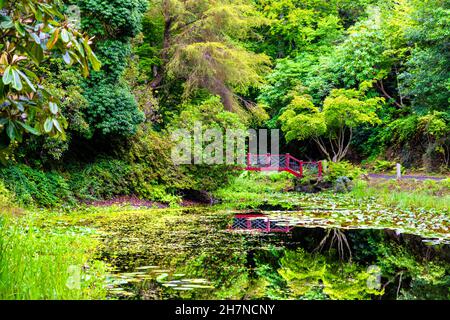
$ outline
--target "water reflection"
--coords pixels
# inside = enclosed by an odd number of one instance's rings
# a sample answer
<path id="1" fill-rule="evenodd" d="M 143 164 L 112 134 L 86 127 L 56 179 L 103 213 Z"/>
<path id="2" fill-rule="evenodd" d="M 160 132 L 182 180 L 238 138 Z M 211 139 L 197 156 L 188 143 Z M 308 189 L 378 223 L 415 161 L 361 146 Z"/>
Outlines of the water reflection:
<path id="1" fill-rule="evenodd" d="M 294 227 L 289 225 L 289 220 L 281 218 L 270 217 L 264 214 L 236 214 L 233 218 L 233 222 L 229 230 L 238 231 L 256 232 L 271 233 L 287 233 L 291 231 Z"/>
<path id="2" fill-rule="evenodd" d="M 309 218 L 280 212 L 260 213 L 255 212 L 232 214 L 203 209 L 163 212 L 144 212 L 120 215 L 101 227 L 106 231 L 101 258 L 109 261 L 117 269 L 109 276 L 110 296 L 129 299 L 448 299 L 450 282 L 450 252 L 448 244 L 424 242 L 422 238 L 387 230 L 336 228 L 326 220 Z M 373 270 L 379 270 L 380 274 L 373 275 Z M 381 283 L 374 285 L 374 277 Z"/>

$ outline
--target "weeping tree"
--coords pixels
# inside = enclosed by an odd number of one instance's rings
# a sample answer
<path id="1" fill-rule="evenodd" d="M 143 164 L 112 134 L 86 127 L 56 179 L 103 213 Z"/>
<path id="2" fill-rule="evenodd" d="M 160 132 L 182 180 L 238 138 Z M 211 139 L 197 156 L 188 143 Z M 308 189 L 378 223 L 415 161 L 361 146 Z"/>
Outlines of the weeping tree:
<path id="1" fill-rule="evenodd" d="M 347 154 L 353 137 L 353 132 L 356 127 L 363 125 L 373 125 L 379 123 L 380 120 L 375 112 L 382 100 L 381 98 L 366 98 L 364 92 L 353 89 L 334 89 L 324 101 L 321 107 L 314 106 L 312 97 L 307 95 L 295 96 L 292 102 L 285 110 L 280 117 L 281 127 L 285 135 L 288 142 L 296 140 L 301 142 L 311 138 L 329 161 L 337 162 L 341 161 Z"/>
<path id="2" fill-rule="evenodd" d="M 159 88 L 163 80 L 174 79 L 185 80 L 184 91 L 185 98 L 198 89 L 205 89 L 214 95 L 220 96 L 225 108 L 230 111 L 238 108 L 239 94 L 245 94 L 249 87 L 260 85 L 263 81 L 262 74 L 268 69 L 269 59 L 266 55 L 256 54 L 245 49 L 240 41 L 249 38 L 252 28 L 262 25 L 266 22 L 248 2 L 239 0 L 153 0 L 151 4 L 152 10 L 150 14 L 156 18 L 162 15 L 164 23 L 161 56 L 161 65 L 156 71 L 155 77 L 151 84 L 154 89 Z"/>

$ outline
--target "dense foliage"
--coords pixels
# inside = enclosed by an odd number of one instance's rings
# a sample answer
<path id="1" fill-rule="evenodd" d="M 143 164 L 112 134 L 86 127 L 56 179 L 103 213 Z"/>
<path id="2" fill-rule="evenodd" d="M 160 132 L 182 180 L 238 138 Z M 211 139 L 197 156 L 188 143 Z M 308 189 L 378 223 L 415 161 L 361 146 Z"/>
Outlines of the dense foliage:
<path id="1" fill-rule="evenodd" d="M 188 191 L 213 191 L 227 182 L 237 171 L 223 165 L 174 165 L 171 160 L 172 132 L 178 129 L 192 130 L 195 123 L 202 122 L 203 131 L 213 128 L 279 128 L 282 132 L 282 152 L 290 152 L 299 158 L 359 161 L 373 167 L 382 162 L 400 162 L 406 167 L 436 171 L 448 170 L 450 159 L 449 62 L 449 2 L 444 0 L 362 0 L 354 1 L 282 0 L 210 0 L 192 1 L 158 0 L 71 0 L 63 3 L 34 1 L 3 2 L 2 29 L 3 102 L 1 111 L 1 144 L 9 149 L 3 153 L 8 161 L 1 174 L 6 186 L 17 194 L 23 203 L 34 201 L 45 206 L 78 199 L 97 199 L 128 195 L 171 202 Z M 81 72 L 71 64 L 81 64 Z"/>

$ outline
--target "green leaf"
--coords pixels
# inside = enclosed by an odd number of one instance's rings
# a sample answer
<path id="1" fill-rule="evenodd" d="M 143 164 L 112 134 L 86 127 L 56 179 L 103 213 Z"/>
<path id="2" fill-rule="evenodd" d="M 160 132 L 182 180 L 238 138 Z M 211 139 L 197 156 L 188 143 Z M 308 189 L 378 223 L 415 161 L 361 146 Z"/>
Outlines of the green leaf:
<path id="1" fill-rule="evenodd" d="M 62 29 L 61 32 L 61 38 L 64 43 L 68 43 L 70 40 L 69 33 L 66 29 Z"/>
<path id="2" fill-rule="evenodd" d="M 11 121 L 9 121 L 7 126 L 6 127 L 6 132 L 11 141 L 14 141 L 16 138 L 16 129 L 13 122 Z"/>
<path id="3" fill-rule="evenodd" d="M 60 124 L 57 119 L 53 119 L 53 123 L 57 130 L 61 133 L 63 133 L 64 132 Z"/>
<path id="4" fill-rule="evenodd" d="M 41 46 L 41 45 L 38 44 L 34 42 L 30 43 L 25 49 L 29 56 L 33 61 L 34 63 L 39 64 L 41 63 L 44 58 L 44 52 Z"/>
<path id="5" fill-rule="evenodd" d="M 0 28 L 5 29 L 9 29 L 14 27 L 14 22 L 12 20 L 9 16 L 2 16 L 0 26 Z"/>
<path id="6" fill-rule="evenodd" d="M 8 66 L 5 70 L 2 79 L 4 84 L 7 85 L 11 83 L 13 79 L 13 75 L 11 71 L 11 66 Z"/>
<path id="7" fill-rule="evenodd" d="M 32 127 L 25 123 L 21 122 L 16 122 L 18 123 L 28 132 L 35 135 L 40 135 L 40 134 L 39 130 L 36 129 Z"/>
<path id="8" fill-rule="evenodd" d="M 48 42 L 47 43 L 47 49 L 51 50 L 54 46 L 58 40 L 59 36 L 60 30 L 58 27 L 57 29 L 55 29 L 50 38 Z"/>
<path id="9" fill-rule="evenodd" d="M 96 71 L 100 70 L 101 66 L 101 63 L 92 50 L 88 43 L 88 39 L 86 38 L 83 43 L 85 50 L 86 53 L 90 63 L 91 63 L 94 70 Z"/>
<path id="10" fill-rule="evenodd" d="M 33 32 L 34 33 L 30 33 L 31 36 L 36 43 L 37 44 L 41 45 L 39 44 L 41 44 L 41 40 L 37 34 Z"/>
<path id="11" fill-rule="evenodd" d="M 71 61 L 70 55 L 68 51 L 67 50 L 63 56 L 62 56 L 65 63 L 69 65 L 71 64 L 72 60 Z"/>
<path id="12" fill-rule="evenodd" d="M 53 123 L 52 118 L 47 118 L 44 124 L 44 131 L 47 133 L 51 132 L 51 131 L 53 127 Z"/>
<path id="13" fill-rule="evenodd" d="M 36 90 L 34 86 L 29 79 L 22 71 L 18 70 L 16 70 L 22 78 L 23 79 L 24 79 L 30 89 L 34 92 L 36 92 Z"/>
<path id="14" fill-rule="evenodd" d="M 16 21 L 14 24 L 17 31 L 21 36 L 25 36 L 26 32 L 24 27 L 23 26 L 20 22 Z"/>
<path id="15" fill-rule="evenodd" d="M 56 115 L 58 112 L 58 108 L 57 104 L 53 102 L 49 102 L 49 108 L 52 114 Z"/>
<path id="16" fill-rule="evenodd" d="M 11 71 L 13 75 L 12 86 L 12 87 L 18 91 L 21 91 L 23 88 L 22 82 L 19 74 L 15 68 L 12 68 Z"/>

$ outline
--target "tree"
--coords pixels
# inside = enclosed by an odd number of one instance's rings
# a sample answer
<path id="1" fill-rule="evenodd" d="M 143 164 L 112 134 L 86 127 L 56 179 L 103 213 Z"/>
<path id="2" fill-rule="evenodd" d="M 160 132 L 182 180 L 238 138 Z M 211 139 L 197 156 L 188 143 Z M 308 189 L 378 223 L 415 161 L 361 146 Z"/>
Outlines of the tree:
<path id="1" fill-rule="evenodd" d="M 19 1 L 0 1 L 0 31 L 1 43 L 0 70 L 2 77 L 0 84 L 0 147 L 4 153 L 12 142 L 21 142 L 24 134 L 29 133 L 36 135 L 45 134 L 64 137 L 64 129 L 66 122 L 61 114 L 57 99 L 50 94 L 42 85 L 42 80 L 34 71 L 51 56 L 59 56 L 68 64 L 75 63 L 81 67 L 83 75 L 87 77 L 89 73 L 89 64 L 97 71 L 100 67 L 100 63 L 90 48 L 91 39 L 85 34 L 78 31 L 62 12 L 62 5 L 60 1 L 54 0 L 43 1 L 31 0 L 21 0 Z"/>
<path id="2" fill-rule="evenodd" d="M 237 94 L 245 94 L 250 86 L 259 86 L 263 81 L 262 75 L 270 62 L 267 56 L 246 50 L 240 41 L 248 38 L 252 28 L 261 25 L 264 21 L 247 1 L 235 0 L 156 0 L 152 3 L 155 18 L 162 15 L 164 20 L 163 43 L 161 51 L 162 66 L 157 71 L 151 86 L 156 89 L 160 86 L 164 79 L 181 79 L 185 81 L 184 88 L 184 97 L 188 96 L 199 89 L 204 89 L 213 94 L 221 97 L 222 102 L 227 110 L 237 109 L 239 104 Z"/>
<path id="3" fill-rule="evenodd" d="M 405 63 L 407 68 L 401 75 L 401 80 L 402 88 L 405 93 L 411 100 L 411 104 L 415 110 L 422 113 L 432 110 L 448 111 L 449 107 L 450 97 L 449 91 L 450 85 L 450 50 L 449 45 L 450 15 L 449 4 L 448 0 L 437 0 L 417 1 L 411 1 L 414 5 L 410 18 L 413 22 L 405 31 L 405 37 L 410 43 L 414 43 L 413 49 L 410 56 Z"/>
<path id="4" fill-rule="evenodd" d="M 312 139 L 328 159 L 334 162 L 340 161 L 346 156 L 353 137 L 353 131 L 357 126 L 375 124 L 380 121 L 375 112 L 381 100 L 380 98 L 366 98 L 362 92 L 354 89 L 335 89 L 331 93 L 325 100 L 321 108 L 315 107 L 310 96 L 306 95 L 300 96 L 296 96 L 280 117 L 281 127 L 286 136 L 288 142 L 295 140 L 303 141 L 307 139 Z"/>

